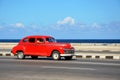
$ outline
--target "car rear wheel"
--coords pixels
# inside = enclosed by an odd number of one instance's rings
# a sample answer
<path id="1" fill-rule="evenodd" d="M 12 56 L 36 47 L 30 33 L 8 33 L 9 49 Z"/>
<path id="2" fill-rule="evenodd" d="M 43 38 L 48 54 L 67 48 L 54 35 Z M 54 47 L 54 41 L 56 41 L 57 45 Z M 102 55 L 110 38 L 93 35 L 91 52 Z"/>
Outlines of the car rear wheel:
<path id="1" fill-rule="evenodd" d="M 52 56 L 53 59 L 56 60 L 60 60 L 61 56 L 60 58 L 60 53 L 57 51 L 53 51 Z"/>
<path id="2" fill-rule="evenodd" d="M 66 55 L 65 60 L 71 60 L 72 58 L 72 56 L 67 56 Z"/>
<path id="3" fill-rule="evenodd" d="M 17 52 L 17 58 L 20 59 L 24 59 L 25 57 L 24 53 L 22 52 Z"/>

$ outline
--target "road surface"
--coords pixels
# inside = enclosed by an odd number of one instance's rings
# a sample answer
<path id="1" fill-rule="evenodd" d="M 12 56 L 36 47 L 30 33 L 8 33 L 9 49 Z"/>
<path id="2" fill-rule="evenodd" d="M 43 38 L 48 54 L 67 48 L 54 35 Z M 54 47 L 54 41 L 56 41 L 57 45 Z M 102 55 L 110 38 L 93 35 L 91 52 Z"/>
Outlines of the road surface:
<path id="1" fill-rule="evenodd" d="M 1 56 L 0 59 L 0 80 L 120 80 L 120 60 L 111 60 L 87 59 L 76 59 L 68 61 L 66 60 L 61 60 L 57 61 L 53 60 L 50 58 L 41 58 L 33 60 L 34 59 L 28 58 L 24 60 L 19 60 L 15 58 L 17 57 L 10 57 L 12 56 L 5 57 Z"/>

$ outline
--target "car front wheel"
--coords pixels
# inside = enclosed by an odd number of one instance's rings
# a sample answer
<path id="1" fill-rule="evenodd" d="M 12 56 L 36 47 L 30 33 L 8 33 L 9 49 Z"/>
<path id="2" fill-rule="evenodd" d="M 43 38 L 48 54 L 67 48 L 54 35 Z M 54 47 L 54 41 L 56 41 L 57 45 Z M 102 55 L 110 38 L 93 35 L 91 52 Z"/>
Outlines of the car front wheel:
<path id="1" fill-rule="evenodd" d="M 25 57 L 24 53 L 22 52 L 17 52 L 17 58 L 20 59 L 24 59 Z"/>
<path id="2" fill-rule="evenodd" d="M 60 58 L 60 53 L 57 51 L 53 51 L 52 56 L 53 59 L 56 60 L 60 60 L 61 56 Z"/>

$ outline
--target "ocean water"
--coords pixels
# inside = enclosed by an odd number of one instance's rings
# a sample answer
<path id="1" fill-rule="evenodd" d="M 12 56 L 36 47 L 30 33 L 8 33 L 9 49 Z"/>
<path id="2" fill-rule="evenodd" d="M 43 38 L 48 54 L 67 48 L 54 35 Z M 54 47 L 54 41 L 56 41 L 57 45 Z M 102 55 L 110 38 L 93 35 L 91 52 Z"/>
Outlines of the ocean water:
<path id="1" fill-rule="evenodd" d="M 57 42 L 61 42 L 70 43 L 120 43 L 120 39 L 57 39 Z M 19 39 L 0 39 L 0 42 L 19 42 L 21 40 Z"/>

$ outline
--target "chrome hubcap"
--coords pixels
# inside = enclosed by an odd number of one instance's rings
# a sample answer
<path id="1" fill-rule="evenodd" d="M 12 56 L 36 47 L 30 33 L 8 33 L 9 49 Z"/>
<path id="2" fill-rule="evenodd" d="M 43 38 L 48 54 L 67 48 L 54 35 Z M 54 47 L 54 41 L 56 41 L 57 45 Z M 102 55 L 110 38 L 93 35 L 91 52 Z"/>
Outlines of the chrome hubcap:
<path id="1" fill-rule="evenodd" d="M 23 58 L 23 53 L 18 53 L 18 58 L 21 58 L 19 59 Z"/>
<path id="2" fill-rule="evenodd" d="M 58 59 L 59 56 L 58 53 L 54 53 L 53 57 L 55 58 L 53 59 Z"/>

